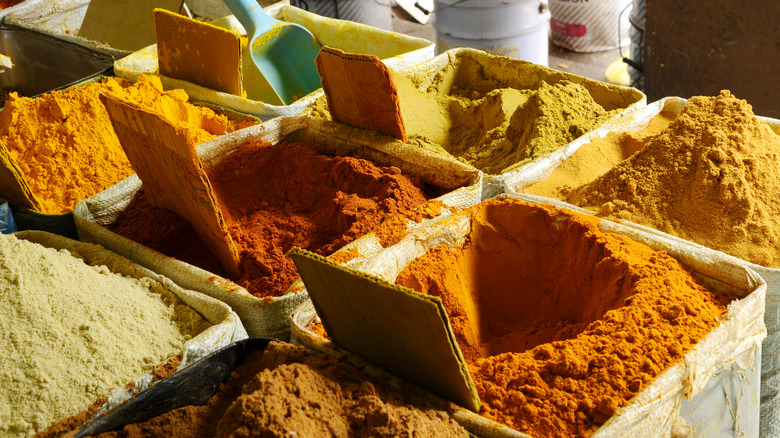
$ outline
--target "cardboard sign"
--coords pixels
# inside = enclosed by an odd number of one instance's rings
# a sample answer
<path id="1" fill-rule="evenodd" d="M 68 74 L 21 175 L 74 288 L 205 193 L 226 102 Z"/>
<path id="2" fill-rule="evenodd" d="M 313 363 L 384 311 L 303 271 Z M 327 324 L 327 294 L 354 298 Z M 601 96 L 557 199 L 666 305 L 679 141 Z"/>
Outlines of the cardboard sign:
<path id="1" fill-rule="evenodd" d="M 101 98 L 111 119 L 113 127 L 128 158 L 143 183 L 145 192 L 153 206 L 172 210 L 190 222 L 198 235 L 215 255 L 230 276 L 237 277 L 241 274 L 238 251 L 228 231 L 225 218 L 201 164 L 194 145 L 187 136 L 181 134 L 168 118 L 135 105 L 101 94 Z M 163 113 L 174 114 L 178 110 L 174 109 Z"/>
<path id="2" fill-rule="evenodd" d="M 160 74 L 173 78 L 185 80 L 210 89 L 244 97 L 245 95 L 242 83 L 242 40 L 240 35 L 234 32 L 176 14 L 163 9 L 154 9 L 155 30 Z"/>
<path id="3" fill-rule="evenodd" d="M 183 0 L 90 0 L 88 7 L 78 35 L 85 38 L 103 43 L 120 50 L 136 51 L 155 43 L 155 32 L 153 10 L 159 8 L 177 12 L 181 10 Z"/>
<path id="4" fill-rule="evenodd" d="M 406 142 L 407 138 L 398 92 L 389 68 L 378 57 L 371 55 L 346 53 L 338 49 L 323 46 L 315 62 L 320 75 L 328 106 L 333 120 L 360 128 L 376 130 Z"/>
<path id="5" fill-rule="evenodd" d="M 336 264 L 318 255 L 295 247 L 287 255 L 293 259 L 304 282 L 316 310 L 331 339 L 348 350 L 369 360 L 392 373 L 434 393 L 475 411 L 480 409 L 480 401 L 467 366 L 451 328 L 447 315 L 440 298 L 424 294 Z"/>
<path id="6" fill-rule="evenodd" d="M 0 196 L 14 203 L 40 212 L 42 207 L 39 200 L 32 191 L 23 172 L 4 144 L 0 142 Z"/>

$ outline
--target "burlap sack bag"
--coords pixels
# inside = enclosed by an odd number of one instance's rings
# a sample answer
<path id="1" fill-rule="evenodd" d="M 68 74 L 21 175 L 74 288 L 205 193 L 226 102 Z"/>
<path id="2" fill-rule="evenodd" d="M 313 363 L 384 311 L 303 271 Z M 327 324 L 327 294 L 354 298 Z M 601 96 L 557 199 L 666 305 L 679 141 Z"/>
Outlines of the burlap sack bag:
<path id="1" fill-rule="evenodd" d="M 36 7 L 45 0 L 25 0 L 13 6 L 0 10 L 0 22 L 5 22 L 5 16 L 21 11 L 25 10 L 32 7 Z"/>
<path id="2" fill-rule="evenodd" d="M 780 436 L 780 366 L 780 269 L 768 268 L 741 260 L 717 251 L 719 258 L 733 264 L 751 269 L 760 275 L 767 284 L 767 294 L 764 320 L 768 334 L 764 344 L 761 360 L 761 416 L 760 425 L 762 438 Z M 667 97 L 651 104 L 637 111 L 625 119 L 606 124 L 588 136 L 579 139 L 562 149 L 530 165 L 503 181 L 507 193 L 515 194 L 523 200 L 548 202 L 558 206 L 589 214 L 593 212 L 561 201 L 520 193 L 525 187 L 545 179 L 581 146 L 590 142 L 590 137 L 603 137 L 609 132 L 630 131 L 634 132 L 642 130 L 653 117 L 663 110 L 669 111 L 679 114 L 687 101 L 678 97 Z M 642 231 L 659 239 L 671 242 L 690 251 L 713 251 L 695 243 L 646 227 L 625 221 L 625 225 Z M 758 118 L 766 122 L 780 136 L 780 120 L 762 117 Z"/>
<path id="3" fill-rule="evenodd" d="M 88 39 L 78 35 L 91 0 L 27 0 L 15 6 L 0 11 L 0 15 L 6 23 L 40 32 L 64 40 L 69 41 L 111 55 L 117 60 L 133 53 L 132 51 L 116 48 L 104 43 Z M 285 0 L 279 3 L 289 4 L 289 0 Z M 203 12 L 211 10 L 206 6 Z M 266 0 L 265 4 L 269 4 Z"/>
<path id="4" fill-rule="evenodd" d="M 247 333 L 238 316 L 229 306 L 222 302 L 198 292 L 180 287 L 171 280 L 113 252 L 95 245 L 77 241 L 42 231 L 22 231 L 13 234 L 18 238 L 59 250 L 64 249 L 82 258 L 87 263 L 95 262 L 106 266 L 111 272 L 134 278 L 148 277 L 160 282 L 169 291 L 175 294 L 186 304 L 196 311 L 213 325 L 193 338 L 185 342 L 182 354 L 182 359 L 179 370 L 235 341 L 247 338 Z M 110 395 L 107 403 L 102 409 L 118 405 L 135 394 L 146 389 L 153 380 L 153 376 L 151 372 L 136 379 L 133 389 L 120 388 Z"/>
<path id="5" fill-rule="evenodd" d="M 590 93 L 596 103 L 608 110 L 620 110 L 614 117 L 618 118 L 646 105 L 646 96 L 637 89 L 610 84 L 559 71 L 526 61 L 492 55 L 479 50 L 468 48 L 457 48 L 446 51 L 434 58 L 400 70 L 399 73 L 410 78 L 420 91 L 427 91 L 432 85 L 447 89 L 452 84 L 458 84 L 462 77 L 478 75 L 480 81 L 485 80 L 501 84 L 501 88 L 513 88 L 519 90 L 538 89 L 541 80 L 551 84 L 567 80 L 582 86 Z M 475 73 L 465 68 L 461 68 L 459 62 L 464 59 L 473 60 L 479 67 Z M 317 109 L 321 108 L 321 103 L 317 102 Z M 516 171 L 506 173 L 510 175 Z"/>
<path id="6" fill-rule="evenodd" d="M 600 225 L 602 231 L 621 234 L 668 253 L 699 274 L 714 288 L 728 291 L 742 298 L 733 302 L 722 318 L 722 323 L 714 329 L 676 365 L 666 370 L 595 432 L 594 437 L 626 437 L 687 436 L 672 434 L 690 428 L 702 436 L 758 436 L 758 403 L 761 344 L 766 334 L 762 318 L 767 287 L 762 278 L 742 263 L 736 263 L 713 250 L 697 249 L 647 233 L 604 220 Z M 399 243 L 362 262 L 357 269 L 391 282 L 415 259 L 437 245 L 459 246 L 470 231 L 469 217 L 461 215 L 419 229 L 403 238 Z M 454 415 L 455 419 L 475 435 L 487 437 L 532 437 L 461 408 Z M 337 351 L 338 347 L 307 329 L 312 320 L 311 303 L 308 299 L 292 316 L 293 331 L 304 346 L 325 352 Z"/>
<path id="7" fill-rule="evenodd" d="M 298 282 L 292 285 L 285 296 L 263 299 L 255 297 L 238 285 L 204 270 L 166 256 L 122 237 L 105 228 L 115 222 L 120 213 L 126 209 L 141 186 L 141 181 L 135 174 L 114 186 L 78 204 L 74 211 L 74 218 L 81 240 L 97 243 L 169 278 L 181 286 L 198 291 L 229 304 L 240 317 L 250 336 L 261 336 L 285 339 L 289 337 L 289 314 L 308 297 Z M 423 152 L 397 141 L 389 140 L 372 133 L 332 122 L 299 116 L 279 118 L 225 135 L 197 146 L 204 167 L 210 167 L 218 163 L 242 144 L 249 141 L 259 141 L 271 143 L 287 140 L 311 146 L 323 153 L 347 150 L 383 166 L 396 166 L 408 175 L 419 177 L 425 182 L 446 190 L 456 190 L 444 199 L 452 205 L 464 205 L 481 197 L 483 183 L 480 173 L 455 160 L 428 156 Z M 364 242 L 351 245 L 368 245 Z"/>
<path id="8" fill-rule="evenodd" d="M 400 34 L 353 22 L 322 17 L 285 4 L 275 4 L 265 9 L 268 14 L 280 20 L 299 24 L 311 31 L 320 44 L 340 49 L 347 52 L 372 54 L 378 57 L 391 68 L 396 69 L 407 67 L 432 58 L 434 54 L 435 44 L 423 39 Z M 323 96 L 323 90 L 319 89 L 286 106 L 272 105 L 209 89 L 187 81 L 160 76 L 165 89 L 180 88 L 185 90 L 192 98 L 256 116 L 264 120 L 282 116 L 298 115 L 305 109 L 311 106 L 318 97 Z M 151 45 L 115 62 L 115 75 L 134 81 L 140 74 L 156 74 L 158 70 L 157 45 Z M 215 21 L 211 24 L 223 27 L 244 35 L 247 33 L 233 15 Z"/>

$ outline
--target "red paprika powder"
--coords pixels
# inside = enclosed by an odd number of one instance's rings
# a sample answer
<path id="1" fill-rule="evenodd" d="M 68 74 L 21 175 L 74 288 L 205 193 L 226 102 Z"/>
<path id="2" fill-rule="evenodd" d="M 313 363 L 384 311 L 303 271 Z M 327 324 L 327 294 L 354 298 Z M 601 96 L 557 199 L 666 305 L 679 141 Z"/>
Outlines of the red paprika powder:
<path id="1" fill-rule="evenodd" d="M 388 216 L 411 210 L 427 201 L 420 186 L 395 167 L 379 167 L 366 160 L 353 157 L 331 157 L 317 154 L 313 149 L 299 144 L 283 143 L 271 145 L 253 143 L 243 145 L 217 165 L 206 171 L 223 209 L 232 220 L 229 224 L 230 233 L 239 248 L 243 275 L 231 279 L 257 297 L 281 296 L 299 275 L 293 263 L 285 254 L 294 245 L 323 255 L 329 255 L 348 243 L 373 230 Z M 217 260 L 206 248 L 186 221 L 174 213 L 151 206 L 141 191 L 139 196 L 118 219 L 115 232 L 165 254 L 228 278 Z"/>

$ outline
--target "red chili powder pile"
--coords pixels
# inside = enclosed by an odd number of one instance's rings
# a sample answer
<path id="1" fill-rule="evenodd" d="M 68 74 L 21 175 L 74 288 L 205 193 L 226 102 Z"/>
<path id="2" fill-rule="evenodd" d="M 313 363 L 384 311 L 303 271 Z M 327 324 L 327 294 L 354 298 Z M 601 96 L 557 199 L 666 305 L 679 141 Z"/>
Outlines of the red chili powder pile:
<path id="1" fill-rule="evenodd" d="M 543 205 L 530 205 L 517 200 L 487 201 L 463 213 L 471 215 L 471 230 L 462 248 L 435 247 L 400 273 L 396 283 L 442 298 L 454 332 L 475 381 L 482 404 L 482 415 L 535 437 L 587 437 L 665 370 L 678 361 L 714 327 L 730 299 L 710 291 L 674 258 L 625 237 L 599 231 L 597 219 Z"/>
<path id="2" fill-rule="evenodd" d="M 303 348 L 273 341 L 265 350 L 249 354 L 243 365 L 236 368 L 206 405 L 180 408 L 143 422 L 129 425 L 117 431 L 100 434 L 100 438 L 174 436 L 179 438 L 245 437 L 254 436 L 273 437 L 308 436 L 362 436 L 381 437 L 416 436 L 467 437 L 468 433 L 450 418 L 449 405 L 403 382 L 399 388 L 380 378 L 370 376 L 351 365 L 342 357 L 332 357 L 308 353 Z M 93 407 L 54 425 L 35 437 L 41 438 L 57 437 L 79 428 L 97 409 L 97 402 Z"/>
<path id="3" fill-rule="evenodd" d="M 281 296 L 298 276 L 294 263 L 284 254 L 295 245 L 326 256 L 375 228 L 387 217 L 417 207 L 427 201 L 422 189 L 396 167 L 379 167 L 366 160 L 347 156 L 331 157 L 317 154 L 310 148 L 297 144 L 281 143 L 276 145 L 245 144 L 218 164 L 206 171 L 223 209 L 233 219 L 228 228 L 239 249 L 241 260 L 242 276 L 231 279 L 257 297 Z M 216 258 L 211 254 L 186 221 L 172 212 L 152 207 L 142 193 L 118 219 L 115 232 L 167 255 L 226 277 Z"/>

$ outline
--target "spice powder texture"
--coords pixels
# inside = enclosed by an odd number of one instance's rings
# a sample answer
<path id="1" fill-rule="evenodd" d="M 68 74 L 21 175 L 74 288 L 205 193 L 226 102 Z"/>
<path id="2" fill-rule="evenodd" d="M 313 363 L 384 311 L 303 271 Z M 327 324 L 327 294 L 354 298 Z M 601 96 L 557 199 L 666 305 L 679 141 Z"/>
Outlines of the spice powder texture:
<path id="1" fill-rule="evenodd" d="M 644 129 L 638 132 L 609 132 L 604 137 L 594 138 L 589 142 L 584 144 L 549 175 L 545 179 L 524 188 L 521 192 L 535 195 L 565 200 L 567 194 L 580 187 L 593 181 L 607 172 L 613 167 L 645 147 L 647 143 L 669 125 L 676 118 L 677 114 L 667 111 L 662 111 L 652 118 Z"/>
<path id="2" fill-rule="evenodd" d="M 203 406 L 191 406 L 177 409 L 143 422 L 129 425 L 118 431 L 101 434 L 100 438 L 118 437 L 125 438 L 160 436 L 176 436 L 180 438 L 245 437 L 333 436 L 338 437 L 366 436 L 377 437 L 420 436 L 467 437 L 468 433 L 450 418 L 447 404 L 405 383 L 386 381 L 383 377 L 369 375 L 348 363 L 344 357 L 312 354 L 300 347 L 273 341 L 265 350 L 250 353 L 244 363 L 235 369 L 213 397 Z M 43 438 L 54 437 L 80 427 L 88 410 L 49 428 L 37 437 Z"/>
<path id="3" fill-rule="evenodd" d="M 240 251 L 242 276 L 231 279 L 257 297 L 281 296 L 298 276 L 294 263 L 284 254 L 294 245 L 326 256 L 377 227 L 385 218 L 414 208 L 426 202 L 426 196 L 413 180 L 405 176 L 396 167 L 378 167 L 369 161 L 348 156 L 330 157 L 318 154 L 308 147 L 292 143 L 273 144 L 245 144 L 215 166 L 205 170 L 222 207 L 229 218 L 229 231 Z M 188 223 L 173 213 L 151 207 L 142 194 L 118 219 L 115 232 L 168 255 L 222 276 L 226 275 L 216 260 L 195 235 Z"/>
<path id="4" fill-rule="evenodd" d="M 203 125 L 210 130 L 193 127 L 189 130 L 198 144 L 216 136 L 240 128 L 252 123 L 230 121 L 223 115 L 218 115 L 207 108 L 193 106 L 187 102 L 189 96 L 182 90 L 164 91 L 158 77 L 142 75 L 136 83 L 132 84 L 117 78 L 106 78 L 100 82 L 49 93 L 37 98 L 20 97 L 12 93 L 0 115 L 0 144 L 5 146 L 22 171 L 33 193 L 41 204 L 40 211 L 44 213 L 60 213 L 71 211 L 76 203 L 113 185 L 134 172 L 113 129 L 109 116 L 99 98 L 99 93 L 106 93 L 153 110 L 161 111 L 161 102 L 168 100 L 181 102 L 192 107 L 210 122 Z"/>
<path id="5" fill-rule="evenodd" d="M 59 251 L 7 235 L 0 235 L 0 331 L 3 335 L 0 339 L 0 401 L 0 435 L 16 437 L 29 436 L 54 422 L 79 412 L 99 397 L 107 395 L 182 352 L 184 342 L 207 328 L 210 324 L 160 283 L 149 278 L 137 279 L 115 274 L 102 265 L 91 266 L 65 250 Z"/>
<path id="6" fill-rule="evenodd" d="M 507 70 L 518 68 L 497 57 L 488 56 L 486 60 L 479 61 L 468 57 L 459 57 L 438 72 L 422 94 L 417 88 L 433 73 L 427 72 L 411 75 L 394 74 L 409 143 L 432 152 L 454 157 L 489 174 L 498 174 L 514 170 L 563 146 L 615 116 L 622 108 L 605 109 L 583 85 L 567 80 L 539 80 L 532 88 L 517 88 L 495 77 L 507 75 Z M 306 113 L 316 117 L 330 118 L 325 97 L 317 101 Z"/>
<path id="7" fill-rule="evenodd" d="M 596 180 L 569 193 L 566 201 L 597 211 L 604 216 L 636 222 L 712 248 L 760 265 L 773 268 L 780 268 L 780 200 L 776 195 L 780 190 L 780 138 L 766 123 L 755 116 L 750 105 L 723 90 L 717 97 L 696 96 L 689 99 L 680 115 L 663 131 L 648 142 L 646 147 Z"/>
<path id="8" fill-rule="evenodd" d="M 730 299 L 710 291 L 672 257 L 624 237 L 599 231 L 596 218 L 543 206 L 532 206 L 516 200 L 485 202 L 463 213 L 471 215 L 471 231 L 461 248 L 436 247 L 413 262 L 398 276 L 397 283 L 442 298 L 456 337 L 466 359 L 482 403 L 482 415 L 535 437 L 588 437 L 665 369 L 676 363 L 717 324 Z"/>

